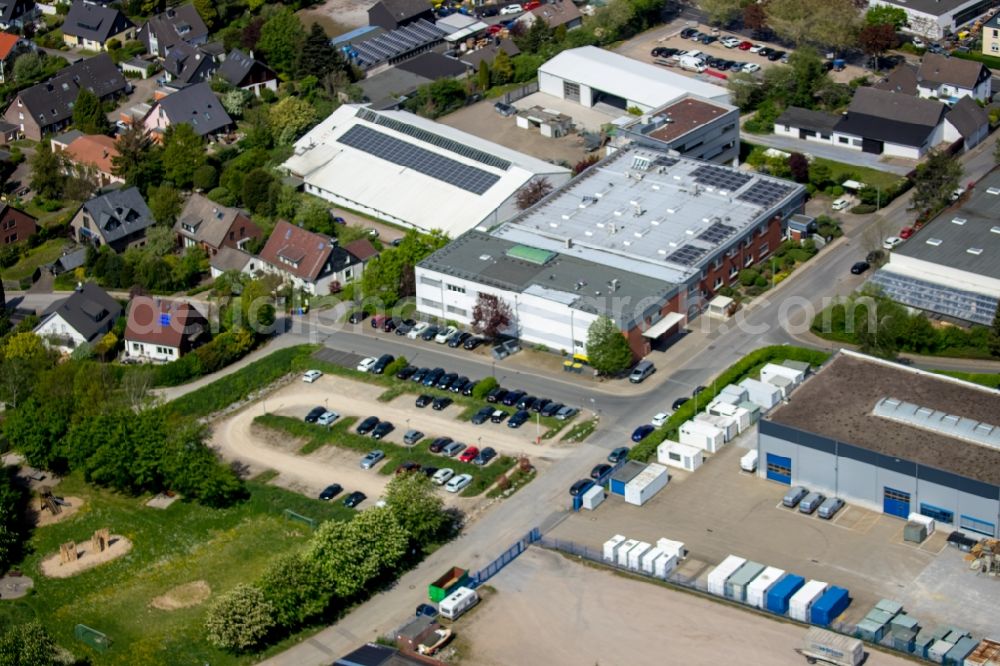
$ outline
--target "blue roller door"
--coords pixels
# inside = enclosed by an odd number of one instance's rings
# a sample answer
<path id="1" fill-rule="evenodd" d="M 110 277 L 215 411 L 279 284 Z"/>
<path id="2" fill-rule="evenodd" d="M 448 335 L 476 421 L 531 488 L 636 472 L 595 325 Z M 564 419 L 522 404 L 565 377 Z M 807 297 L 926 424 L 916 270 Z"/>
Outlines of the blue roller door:
<path id="1" fill-rule="evenodd" d="M 767 470 L 766 473 L 767 479 L 779 482 L 787 485 L 791 485 L 791 474 L 792 466 L 791 459 L 787 457 L 778 456 L 774 454 L 768 453 L 766 457 Z"/>
<path id="2" fill-rule="evenodd" d="M 887 487 L 884 488 L 883 511 L 888 514 L 907 519 L 910 513 L 910 493 L 905 492 Z"/>

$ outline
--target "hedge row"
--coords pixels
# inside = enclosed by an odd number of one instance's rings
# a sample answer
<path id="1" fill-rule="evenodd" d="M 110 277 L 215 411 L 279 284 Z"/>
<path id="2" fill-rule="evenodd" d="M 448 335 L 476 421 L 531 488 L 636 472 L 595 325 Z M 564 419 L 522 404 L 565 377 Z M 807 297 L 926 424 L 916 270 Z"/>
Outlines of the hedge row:
<path id="1" fill-rule="evenodd" d="M 776 345 L 762 348 L 748 354 L 717 376 L 710 386 L 697 396 L 680 407 L 668 420 L 666 424 L 631 449 L 628 458 L 644 462 L 649 460 L 655 455 L 658 445 L 666 439 L 676 440 L 679 426 L 694 417 L 697 412 L 696 407 L 703 409 L 722 389 L 731 384 L 736 383 L 758 371 L 759 367 L 769 362 L 780 362 L 786 360 L 807 362 L 813 366 L 819 366 L 829 358 L 829 353 L 812 349 L 783 345 Z"/>

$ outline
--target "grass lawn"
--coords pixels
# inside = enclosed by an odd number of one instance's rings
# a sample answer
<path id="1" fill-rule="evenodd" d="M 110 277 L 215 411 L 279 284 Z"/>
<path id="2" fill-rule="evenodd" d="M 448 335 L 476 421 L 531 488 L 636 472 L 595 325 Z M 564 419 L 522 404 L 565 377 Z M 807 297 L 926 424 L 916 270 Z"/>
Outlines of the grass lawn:
<path id="1" fill-rule="evenodd" d="M 83 509 L 63 522 L 36 530 L 30 544 L 32 552 L 19 567 L 35 581 L 34 593 L 25 598 L 0 604 L 0 625 L 38 617 L 59 642 L 78 657 L 96 664 L 210 664 L 217 666 L 254 663 L 259 657 L 238 658 L 211 647 L 204 638 L 203 619 L 210 600 L 240 582 L 252 581 L 273 558 L 302 546 L 312 531 L 306 526 L 283 519 L 282 511 L 287 508 L 318 520 L 351 518 L 353 512 L 337 503 L 326 503 L 253 481 L 249 482 L 250 500 L 222 511 L 180 501 L 163 510 L 144 506 L 148 496 L 134 498 L 92 487 L 74 474 L 57 486 L 58 494 L 85 498 Z M 87 544 L 94 530 L 105 527 L 132 540 L 134 549 L 122 558 L 66 579 L 46 579 L 38 570 L 39 562 L 59 550 L 59 545 L 69 540 Z M 199 580 L 206 581 L 213 592 L 209 600 L 193 607 L 171 611 L 153 608 L 149 601 L 175 587 Z M 113 648 L 102 654 L 93 651 L 73 637 L 73 628 L 78 622 L 103 632 L 113 640 Z M 290 644 L 290 639 L 270 650 L 276 652 Z"/>
<path id="2" fill-rule="evenodd" d="M 995 389 L 1000 389 L 1000 373 L 995 374 L 983 373 L 984 374 L 953 371 L 935 370 L 936 373 L 979 384 Z"/>
<path id="3" fill-rule="evenodd" d="M 835 183 L 842 183 L 847 174 L 854 174 L 863 183 L 871 187 L 880 187 L 884 190 L 890 187 L 902 179 L 899 175 L 866 167 L 843 163 L 820 157 L 814 157 L 811 164 L 823 164 L 830 168 L 831 178 Z"/>
<path id="4" fill-rule="evenodd" d="M 15 265 L 0 271 L 0 278 L 11 280 L 19 280 L 30 277 L 38 267 L 52 262 L 59 258 L 66 244 L 64 239 L 51 239 L 32 250 Z"/>

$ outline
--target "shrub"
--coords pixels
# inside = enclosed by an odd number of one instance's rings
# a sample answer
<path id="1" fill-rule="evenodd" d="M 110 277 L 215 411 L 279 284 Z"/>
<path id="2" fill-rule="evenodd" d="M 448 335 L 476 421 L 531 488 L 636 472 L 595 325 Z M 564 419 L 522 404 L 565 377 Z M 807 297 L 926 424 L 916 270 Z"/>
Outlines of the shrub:
<path id="1" fill-rule="evenodd" d="M 399 356 L 385 368 L 384 373 L 386 377 L 394 377 L 397 373 L 408 365 L 408 362 L 405 356 Z"/>
<path id="2" fill-rule="evenodd" d="M 745 287 L 749 287 L 755 283 L 760 275 L 758 271 L 754 269 L 745 269 L 740 271 L 739 278 L 741 285 Z"/>
<path id="3" fill-rule="evenodd" d="M 472 392 L 472 397 L 478 400 L 482 400 L 486 398 L 487 394 L 500 385 L 494 377 L 490 376 L 483 379 L 478 382 Z"/>
<path id="4" fill-rule="evenodd" d="M 860 204 L 850 209 L 851 214 L 867 214 L 875 212 L 877 209 L 875 205 L 869 204 Z"/>
<path id="5" fill-rule="evenodd" d="M 219 598 L 209 609 L 206 619 L 206 628 L 209 641 L 218 647 L 235 652 L 247 652 L 259 646 L 275 625 L 273 607 L 258 587 L 241 583 Z"/>

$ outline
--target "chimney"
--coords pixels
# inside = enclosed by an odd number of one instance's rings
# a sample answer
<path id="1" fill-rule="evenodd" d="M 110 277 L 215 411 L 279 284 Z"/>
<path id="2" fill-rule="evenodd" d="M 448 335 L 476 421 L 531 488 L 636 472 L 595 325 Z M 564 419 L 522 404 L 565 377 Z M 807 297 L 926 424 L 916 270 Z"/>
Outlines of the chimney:
<path id="1" fill-rule="evenodd" d="M 565 247 L 568 249 L 572 249 L 573 245 L 573 241 L 572 238 L 568 237 L 565 240 Z"/>

